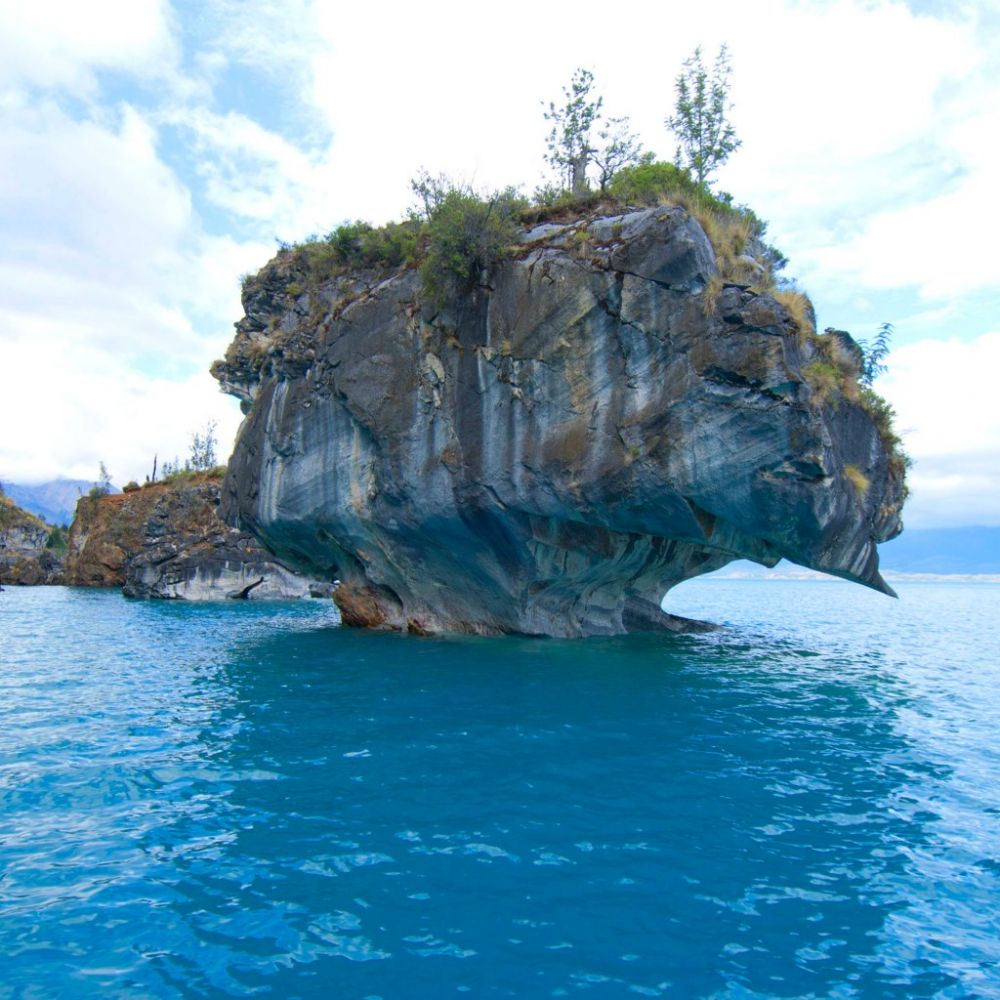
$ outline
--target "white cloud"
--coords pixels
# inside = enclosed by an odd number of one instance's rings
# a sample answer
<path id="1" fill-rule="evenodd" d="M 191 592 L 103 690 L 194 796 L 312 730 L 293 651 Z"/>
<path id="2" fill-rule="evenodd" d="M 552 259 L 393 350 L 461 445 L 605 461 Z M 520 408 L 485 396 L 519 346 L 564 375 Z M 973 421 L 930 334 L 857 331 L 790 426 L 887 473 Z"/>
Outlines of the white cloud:
<path id="1" fill-rule="evenodd" d="M 86 3 L 69 0 L 0 0 L 0 23 L 4 24 L 0 38 L 0 86 L 21 85 L 72 88 L 76 96 L 92 96 L 96 87 L 95 70 L 116 69 L 140 76 L 158 75 L 173 61 L 175 52 L 169 28 L 169 7 L 165 0 L 90 0 Z"/>
<path id="2" fill-rule="evenodd" d="M 996 403 L 996 374 L 1000 369 L 1000 332 L 993 332 L 971 341 L 928 339 L 897 349 L 889 359 L 889 372 L 876 386 L 897 410 L 897 427 L 915 464 L 909 476 L 913 494 L 905 511 L 907 523 L 914 527 L 944 526 L 964 524 L 1000 524 L 1000 408 Z"/>
<path id="3" fill-rule="evenodd" d="M 744 93 L 760 105 L 768 91 L 781 97 L 770 120 L 747 109 L 743 98 L 738 109 L 746 143 L 728 169 L 727 177 L 772 224 L 772 231 L 813 293 L 841 295 L 844 288 L 878 290 L 913 288 L 930 302 L 996 285 L 990 234 L 1000 223 L 1000 209 L 994 196 L 995 135 L 1000 131 L 1000 91 L 996 69 L 1000 54 L 1000 39 L 978 23 L 979 9 L 971 5 L 954 19 L 918 16 L 899 4 L 868 6 L 839 3 L 821 7 L 803 7 L 782 21 L 800 20 L 799 39 L 822 39 L 822 49 L 792 43 L 782 58 L 763 59 L 751 69 Z M 823 59 L 823 52 L 836 53 L 836 61 Z"/>
<path id="4" fill-rule="evenodd" d="M 105 462 L 118 486 L 133 478 L 141 482 L 152 466 L 154 454 L 162 461 L 188 457 L 191 433 L 199 430 L 211 419 L 218 421 L 219 453 L 225 461 L 241 418 L 236 401 L 222 396 L 206 370 L 179 381 L 138 372 L 100 350 L 48 350 L 27 339 L 4 345 L 4 365 L 23 376 L 6 382 L 0 412 L 5 429 L 3 476 L 17 482 L 36 481 L 63 475 L 80 478 L 95 478 L 99 460 Z M 64 330 L 43 341 L 65 348 Z"/>
<path id="5" fill-rule="evenodd" d="M 771 0 L 752 5 L 716 0 L 686 8 L 664 5 L 643 11 L 622 45 L 593 28 L 606 20 L 606 5 L 586 1 L 574 4 L 571 17 L 560 7 L 512 2 L 500 18 L 475 20 L 466 5 L 389 3 L 375 8 L 314 5 L 315 29 L 329 44 L 307 53 L 313 87 L 307 95 L 326 119 L 335 137 L 324 176 L 332 180 L 314 229 L 348 216 L 380 220 L 399 214 L 409 202 L 408 182 L 420 164 L 489 186 L 521 183 L 529 192 L 542 177 L 545 133 L 541 101 L 558 98 L 576 65 L 591 67 L 610 114 L 629 114 L 648 147 L 670 159 L 675 141 L 662 126 L 673 102 L 673 81 L 682 61 L 700 42 L 709 58 L 727 41 L 733 64 L 734 121 L 745 144 L 721 171 L 720 182 L 772 221 L 772 234 L 809 284 L 871 287 L 921 286 L 929 297 L 982 286 L 992 280 L 986 242 L 997 208 L 987 195 L 993 179 L 991 139 L 999 130 L 1000 87 L 991 68 L 1000 54 L 997 40 L 980 28 L 974 7 L 953 18 L 920 16 L 898 2 L 787 3 Z M 977 257 L 971 266 L 953 253 L 947 261 L 926 246 L 930 235 L 943 231 Z M 551 41 L 539 58 L 537 40 Z"/>
<path id="6" fill-rule="evenodd" d="M 205 182 L 204 195 L 207 201 L 241 219 L 256 223 L 272 233 L 293 231 L 297 237 L 304 235 L 301 226 L 310 224 L 315 205 L 323 196 L 321 175 L 326 168 L 322 154 L 310 154 L 245 115 L 236 113 L 218 114 L 206 108 L 175 107 L 157 116 L 160 122 L 181 129 L 189 136 L 197 171 Z"/>
<path id="7" fill-rule="evenodd" d="M 176 253 L 192 226 L 190 195 L 156 156 L 153 131 L 137 112 L 125 106 L 115 127 L 74 121 L 53 105 L 34 105 L 8 114 L 0 145 L 0 205 L 9 221 L 0 257 L 3 263 L 2 294 L 5 307 L 36 313 L 60 306 L 63 297 L 80 302 L 84 308 L 96 298 L 117 304 L 135 288 L 168 290 L 169 272 L 176 267 Z M 52 279 L 54 271 L 71 280 L 72 288 Z M 91 284 L 93 295 L 80 297 L 81 284 Z"/>
<path id="8" fill-rule="evenodd" d="M 238 273 L 260 265 L 270 254 L 269 246 L 201 234 L 188 191 L 157 155 L 155 130 L 137 110 L 125 106 L 114 123 L 77 122 L 51 104 L 18 107 L 0 138 L 0 209 L 9 222 L 0 251 L 0 326 L 5 377 L 0 413 L 5 428 L 24 428 L 24 434 L 5 434 L 1 458 L 3 475 L 16 481 L 65 474 L 91 475 L 100 459 L 121 479 L 142 478 L 157 451 L 163 456 L 186 455 L 190 433 L 214 417 L 227 453 L 239 418 L 235 402 L 221 397 L 206 368 L 225 349 L 231 323 L 239 314 Z"/>

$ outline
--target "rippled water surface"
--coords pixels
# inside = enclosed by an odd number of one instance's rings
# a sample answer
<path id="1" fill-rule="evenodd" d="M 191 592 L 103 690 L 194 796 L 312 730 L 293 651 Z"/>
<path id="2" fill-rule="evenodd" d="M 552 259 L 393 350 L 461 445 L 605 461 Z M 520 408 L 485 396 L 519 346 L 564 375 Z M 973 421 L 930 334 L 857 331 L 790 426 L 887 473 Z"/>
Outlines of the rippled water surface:
<path id="1" fill-rule="evenodd" d="M 0 997 L 215 997 L 434 998 L 455 995 L 533 997 L 1000 997 L 1000 586 L 910 583 L 897 603 L 846 584 L 703 580 L 671 594 L 669 610 L 732 624 L 724 635 L 568 641 L 407 638 L 339 629 L 327 603 L 198 605 L 129 602 L 112 592 L 7 588 L 0 600 Z"/>

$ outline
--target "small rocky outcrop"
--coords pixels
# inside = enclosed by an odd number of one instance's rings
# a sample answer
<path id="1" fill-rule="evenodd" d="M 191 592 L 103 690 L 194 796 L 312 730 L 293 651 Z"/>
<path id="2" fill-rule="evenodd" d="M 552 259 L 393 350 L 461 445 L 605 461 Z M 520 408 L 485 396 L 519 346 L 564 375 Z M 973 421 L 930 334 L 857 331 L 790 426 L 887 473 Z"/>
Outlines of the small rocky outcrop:
<path id="1" fill-rule="evenodd" d="M 78 501 L 75 515 L 69 531 L 65 578 L 69 586 L 120 587 L 124 584 L 125 566 L 144 546 L 144 526 L 156 504 L 168 490 L 166 484 L 156 484 L 139 490 L 116 494 L 82 496 Z"/>
<path id="2" fill-rule="evenodd" d="M 17 506 L 10 498 L 0 494 L 0 585 L 37 585 L 62 583 L 63 560 L 58 552 L 48 547 L 51 530 L 42 520 Z"/>
<path id="3" fill-rule="evenodd" d="M 188 600 L 294 598 L 309 596 L 330 596 L 332 585 L 306 579 L 282 567 L 250 534 L 225 525 L 218 516 L 222 476 L 207 473 L 186 476 L 172 482 L 154 484 L 120 494 L 81 498 L 70 533 L 65 582 L 77 586 L 121 586 L 126 596 L 150 598 L 179 598 Z"/>
<path id="4" fill-rule="evenodd" d="M 437 306 L 426 302 L 417 270 L 354 271 L 311 285 L 300 255 L 284 251 L 246 284 L 236 339 L 212 372 L 247 412 L 226 477 L 224 512 L 303 572 L 344 580 L 335 597 L 346 624 L 434 631 L 509 632 L 564 636 L 686 626 L 661 611 L 661 600 L 673 585 L 743 557 L 771 566 L 783 558 L 891 593 L 878 571 L 877 543 L 899 533 L 904 470 L 857 394 L 836 391 L 817 377 L 852 350 L 807 331 L 777 298 L 720 279 L 713 248 L 699 223 L 680 207 L 662 207 L 535 228 L 523 235 L 520 250 L 466 291 Z"/>

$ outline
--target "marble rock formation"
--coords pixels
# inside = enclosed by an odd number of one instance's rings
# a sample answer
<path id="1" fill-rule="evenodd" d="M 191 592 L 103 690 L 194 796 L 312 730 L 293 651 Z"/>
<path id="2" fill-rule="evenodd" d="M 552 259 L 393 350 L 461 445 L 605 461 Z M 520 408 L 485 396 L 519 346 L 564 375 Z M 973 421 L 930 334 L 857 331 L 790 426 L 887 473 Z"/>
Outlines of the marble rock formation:
<path id="1" fill-rule="evenodd" d="M 310 286 L 301 254 L 285 250 L 246 283 L 236 338 L 213 372 L 226 390 L 241 398 L 246 415 L 226 478 L 223 515 L 249 529 L 285 562 L 309 574 L 342 579 L 335 597 L 346 624 L 406 629 L 575 636 L 685 625 L 660 609 L 670 587 L 744 557 L 769 566 L 783 558 L 891 593 L 879 574 L 876 544 L 899 533 L 904 471 L 855 392 L 831 392 L 808 377 L 823 338 L 805 334 L 777 299 L 719 280 L 713 248 L 699 224 L 682 209 L 669 206 L 531 229 L 514 255 L 470 289 L 437 307 L 424 300 L 417 270 L 350 272 Z M 837 350 L 851 355 L 852 342 L 838 333 Z"/>
<path id="2" fill-rule="evenodd" d="M 173 482 L 148 485 L 138 490 L 95 498 L 81 497 L 70 533 L 66 583 L 79 586 L 121 586 L 126 596 L 194 600 L 292 598 L 330 594 L 333 586 L 303 578 L 276 562 L 251 535 L 223 524 L 218 515 L 221 477 L 210 474 L 200 474 Z"/>

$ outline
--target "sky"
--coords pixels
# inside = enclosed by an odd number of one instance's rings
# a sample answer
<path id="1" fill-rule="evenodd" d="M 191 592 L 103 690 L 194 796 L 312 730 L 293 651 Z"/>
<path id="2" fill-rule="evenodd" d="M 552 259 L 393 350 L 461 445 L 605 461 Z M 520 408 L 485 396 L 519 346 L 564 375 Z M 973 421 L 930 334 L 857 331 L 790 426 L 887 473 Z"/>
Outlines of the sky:
<path id="1" fill-rule="evenodd" d="M 913 528 L 1000 524 L 1000 410 L 993 387 L 1000 368 L 1000 200 L 996 192 L 1000 126 L 1000 2 L 852 0 L 662 3 L 617 14 L 607 3 L 481 5 L 449 2 L 353 4 L 303 0 L 89 0 L 0 0 L 0 481 L 33 482 L 62 475 L 93 479 L 103 461 L 117 484 L 144 479 L 154 462 L 186 457 L 192 435 L 214 420 L 224 460 L 241 419 L 236 401 L 221 394 L 207 367 L 224 353 L 240 315 L 239 279 L 274 255 L 277 240 L 297 240 L 359 217 L 378 224 L 401 216 L 413 202 L 408 183 L 421 167 L 487 188 L 518 184 L 526 194 L 547 179 L 543 102 L 558 101 L 577 66 L 591 70 L 607 114 L 628 115 L 648 150 L 670 160 L 676 144 L 662 122 L 673 110 L 673 80 L 696 45 L 711 57 L 725 42 L 731 60 L 731 119 L 743 145 L 718 172 L 717 184 L 769 222 L 769 237 L 790 258 L 787 272 L 814 300 L 819 322 L 870 339 L 887 320 L 895 330 L 888 374 L 876 385 L 897 409 L 898 427 L 915 462 L 905 520 Z"/>

